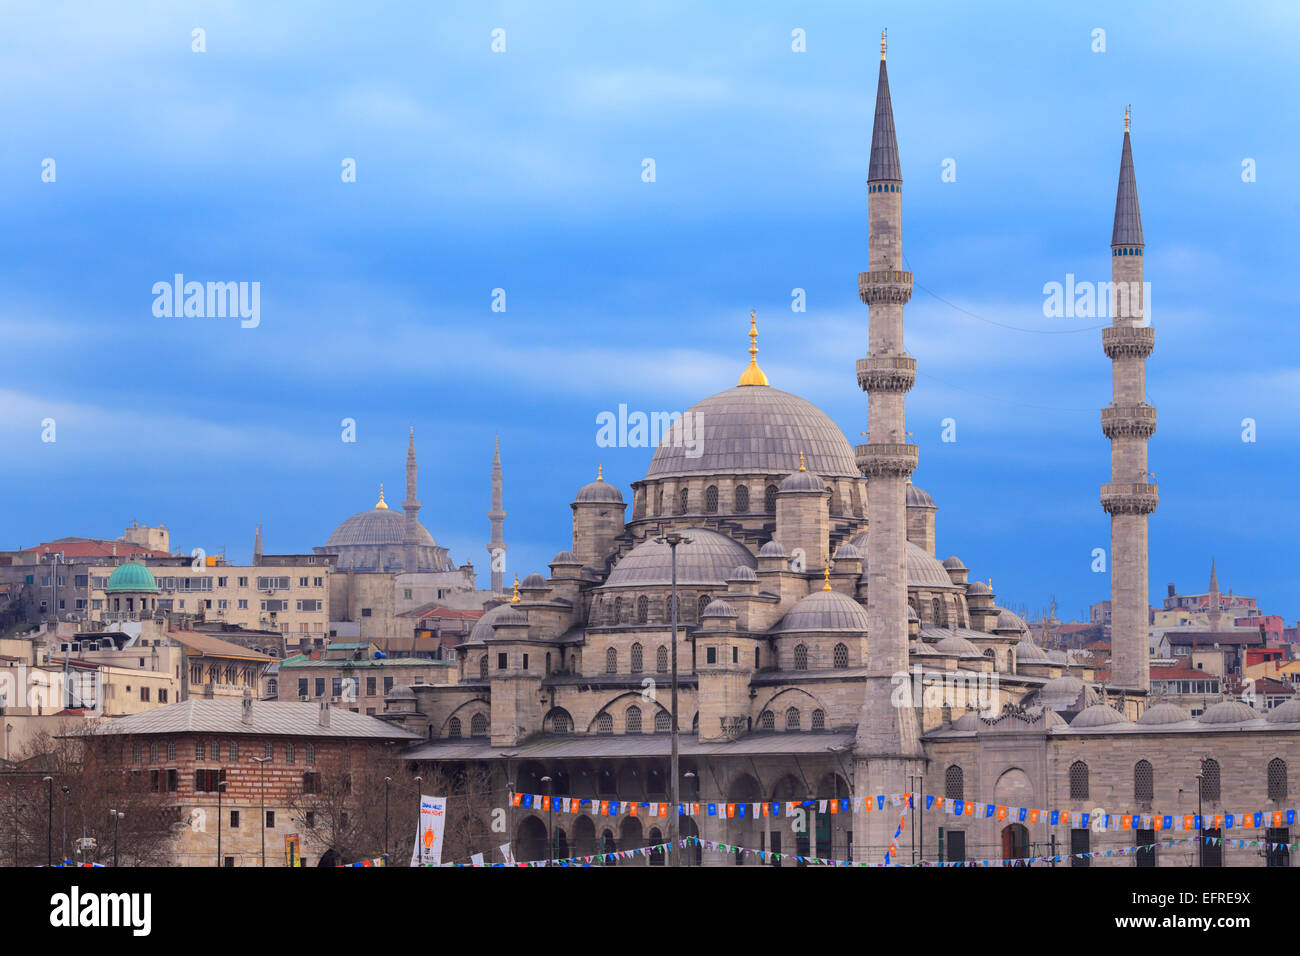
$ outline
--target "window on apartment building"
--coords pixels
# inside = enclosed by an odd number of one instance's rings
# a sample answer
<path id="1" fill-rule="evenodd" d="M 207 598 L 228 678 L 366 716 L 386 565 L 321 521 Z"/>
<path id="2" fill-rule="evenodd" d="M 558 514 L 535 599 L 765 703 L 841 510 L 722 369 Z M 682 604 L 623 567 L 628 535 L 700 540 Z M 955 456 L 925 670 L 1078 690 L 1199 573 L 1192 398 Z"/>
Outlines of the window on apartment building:
<path id="1" fill-rule="evenodd" d="M 229 758 L 231 762 L 238 762 L 238 746 L 237 742 L 232 740 L 229 744 Z"/>
<path id="2" fill-rule="evenodd" d="M 156 763 L 159 758 L 159 747 L 158 742 L 154 741 L 150 743 L 150 763 Z"/>
<path id="3" fill-rule="evenodd" d="M 320 697 L 324 696 L 325 690 L 325 678 L 315 678 L 314 683 L 316 697 Z"/>
<path id="4" fill-rule="evenodd" d="M 273 744 L 269 741 L 264 744 L 264 749 L 263 760 L 270 760 L 273 755 Z"/>
<path id="5" fill-rule="evenodd" d="M 102 599 L 97 599 L 92 599 L 91 605 L 93 610 L 103 610 L 103 603 Z"/>
<path id="6" fill-rule="evenodd" d="M 332 696 L 337 697 L 343 696 L 343 677 L 333 677 L 331 680 L 331 692 Z"/>
<path id="7" fill-rule="evenodd" d="M 164 704 L 168 703 L 168 689 L 159 687 L 158 702 Z"/>
<path id="8" fill-rule="evenodd" d="M 202 760 L 206 759 L 205 753 L 206 749 L 205 742 L 199 739 L 195 744 L 195 760 Z"/>
<path id="9" fill-rule="evenodd" d="M 133 743 L 133 761 L 138 764 L 143 762 L 143 744 L 140 740 Z"/>
<path id="10" fill-rule="evenodd" d="M 371 608 L 361 608 L 361 617 L 371 617 Z"/>
<path id="11" fill-rule="evenodd" d="M 314 577 L 313 580 L 313 587 L 323 587 L 323 577 Z"/>
<path id="12" fill-rule="evenodd" d="M 309 678 L 298 678 L 298 694 L 300 698 L 305 698 L 309 696 Z"/>
<path id="13" fill-rule="evenodd" d="M 265 811 L 265 828 L 275 828 L 275 811 L 271 810 Z"/>
<path id="14" fill-rule="evenodd" d="M 219 610 L 228 610 L 228 599 L 218 599 L 217 604 Z"/>
<path id="15" fill-rule="evenodd" d="M 177 749 L 175 741 L 168 741 L 166 753 L 168 762 L 174 762 L 177 758 Z"/>
<path id="16" fill-rule="evenodd" d="M 377 683 L 376 678 L 372 676 L 368 676 L 366 679 L 366 696 L 374 696 L 377 692 Z"/>
<path id="17" fill-rule="evenodd" d="M 156 769 L 149 771 L 149 792 L 154 793 L 160 792 L 161 782 L 161 772 Z"/>
<path id="18" fill-rule="evenodd" d="M 225 781 L 225 771 L 221 769 L 198 769 L 194 770 L 195 778 L 195 792 L 217 792 L 220 783 Z"/>
<path id="19" fill-rule="evenodd" d="M 305 746 L 305 760 L 308 765 L 311 765 L 315 763 L 315 759 L 314 744 L 308 742 Z"/>
<path id="20" fill-rule="evenodd" d="M 302 774 L 302 792 L 305 794 L 316 794 L 320 792 L 320 775 L 318 772 L 310 771 Z"/>
<path id="21" fill-rule="evenodd" d="M 295 763 L 295 749 L 294 744 L 291 742 L 286 744 L 286 763 L 291 764 Z"/>
<path id="22" fill-rule="evenodd" d="M 242 610 L 248 610 L 248 601 L 245 599 L 238 599 L 237 602 L 237 609 Z"/>
<path id="23" fill-rule="evenodd" d="M 386 676 L 384 679 L 384 692 L 386 696 L 391 691 L 394 684 L 394 678 L 390 676 Z"/>
<path id="24" fill-rule="evenodd" d="M 308 577 L 303 576 L 299 578 L 299 587 L 308 587 Z"/>
<path id="25" fill-rule="evenodd" d="M 178 770 L 174 768 L 169 768 L 166 772 L 166 776 L 167 792 L 178 792 L 179 788 L 179 777 Z"/>

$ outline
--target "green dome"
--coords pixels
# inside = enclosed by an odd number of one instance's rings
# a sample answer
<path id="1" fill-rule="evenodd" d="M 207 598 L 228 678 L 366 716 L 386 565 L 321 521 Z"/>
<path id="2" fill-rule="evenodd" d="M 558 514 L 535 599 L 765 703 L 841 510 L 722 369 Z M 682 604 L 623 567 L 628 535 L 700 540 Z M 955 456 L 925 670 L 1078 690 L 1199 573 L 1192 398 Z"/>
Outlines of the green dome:
<path id="1" fill-rule="evenodd" d="M 109 579 L 105 589 L 106 593 L 119 592 L 148 592 L 157 593 L 159 589 L 153 576 L 148 568 L 138 562 L 128 562 L 115 569 Z"/>

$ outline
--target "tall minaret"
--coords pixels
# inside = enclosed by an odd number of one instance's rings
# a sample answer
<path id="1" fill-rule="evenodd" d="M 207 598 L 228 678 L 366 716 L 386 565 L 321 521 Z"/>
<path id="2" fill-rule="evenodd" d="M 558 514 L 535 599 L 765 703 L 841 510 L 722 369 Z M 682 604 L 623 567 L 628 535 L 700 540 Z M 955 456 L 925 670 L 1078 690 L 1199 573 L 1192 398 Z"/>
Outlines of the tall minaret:
<path id="1" fill-rule="evenodd" d="M 417 462 L 414 444 L 413 429 L 411 426 L 406 463 L 406 493 L 403 507 L 405 522 L 403 542 L 404 546 L 403 571 L 409 573 L 418 571 L 418 513 L 421 506 L 417 498 Z"/>
<path id="2" fill-rule="evenodd" d="M 1101 486 L 1100 502 L 1111 518 L 1112 686 L 1129 694 L 1145 695 L 1149 689 L 1148 529 L 1147 518 L 1158 506 L 1158 485 L 1149 482 L 1147 441 L 1156 428 L 1156 408 L 1146 402 L 1145 361 L 1154 348 L 1154 331 L 1146 320 L 1143 293 L 1143 239 L 1129 133 L 1130 117 L 1127 109 L 1112 239 L 1113 324 L 1103 330 L 1103 347 L 1113 367 L 1113 401 L 1101 413 L 1103 433 L 1111 440 L 1111 482 Z"/>
<path id="3" fill-rule="evenodd" d="M 254 547 L 253 552 L 253 561 L 254 565 L 260 564 L 264 553 L 263 547 L 262 524 L 259 519 L 256 530 Z"/>
<path id="4" fill-rule="evenodd" d="M 1219 631 L 1221 624 L 1221 611 L 1220 607 L 1221 599 L 1214 560 L 1212 557 L 1212 563 L 1209 587 L 1208 628 L 1212 631 Z"/>
<path id="5" fill-rule="evenodd" d="M 922 755 L 916 714 L 910 706 L 893 706 L 894 676 L 908 672 L 908 610 L 906 588 L 906 483 L 918 460 L 917 445 L 908 443 L 904 415 L 905 395 L 915 381 L 915 361 L 903 349 L 903 308 L 912 292 L 912 273 L 902 270 L 901 229 L 901 177 L 885 58 L 885 37 L 883 33 L 868 180 L 869 270 L 858 275 L 859 298 L 869 307 L 869 355 L 857 362 L 858 383 L 868 394 L 868 443 L 855 447 L 857 465 L 867 479 L 868 674 L 855 745 L 856 792 L 870 794 L 906 792 L 910 775 L 920 772 Z M 863 812 L 855 822 L 855 848 L 862 846 L 862 858 L 880 862 L 898 822 L 884 820 L 889 814 Z"/>
<path id="6" fill-rule="evenodd" d="M 491 590 L 495 593 L 501 593 L 503 587 L 504 557 L 506 546 L 503 539 L 503 524 L 506 514 L 503 508 L 502 485 L 502 472 L 499 449 L 499 435 L 494 441 L 494 451 L 491 475 L 491 509 L 487 514 L 491 524 L 491 534 L 490 541 L 486 546 L 490 556 L 491 579 Z"/>

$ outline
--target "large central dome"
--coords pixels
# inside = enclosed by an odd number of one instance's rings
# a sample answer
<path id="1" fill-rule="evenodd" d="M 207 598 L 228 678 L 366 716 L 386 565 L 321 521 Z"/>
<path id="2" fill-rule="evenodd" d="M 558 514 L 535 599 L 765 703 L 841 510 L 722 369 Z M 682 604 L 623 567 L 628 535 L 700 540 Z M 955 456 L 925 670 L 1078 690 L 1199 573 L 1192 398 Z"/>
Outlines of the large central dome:
<path id="1" fill-rule="evenodd" d="M 741 385 L 710 396 L 692 406 L 668 431 L 653 456 L 645 478 L 656 479 L 697 474 L 788 474 L 798 469 L 802 451 L 809 471 L 824 477 L 860 478 L 852 447 L 843 433 L 825 413 L 801 397 L 764 385 Z M 683 431 L 683 421 L 690 421 L 690 427 Z M 685 448 L 683 436 L 692 447 Z"/>
<path id="2" fill-rule="evenodd" d="M 326 547 L 351 546 L 403 545 L 406 519 L 402 512 L 377 507 L 352 515 L 336 528 L 327 541 Z M 434 539 L 424 526 L 417 522 L 415 528 L 418 546 L 435 547 Z"/>

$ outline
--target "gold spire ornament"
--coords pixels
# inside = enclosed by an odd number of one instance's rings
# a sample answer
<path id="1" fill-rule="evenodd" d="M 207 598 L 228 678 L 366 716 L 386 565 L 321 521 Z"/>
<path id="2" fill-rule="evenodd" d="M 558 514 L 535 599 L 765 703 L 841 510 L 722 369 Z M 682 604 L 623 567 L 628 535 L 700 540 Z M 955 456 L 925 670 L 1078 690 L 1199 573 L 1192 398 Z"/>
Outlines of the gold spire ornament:
<path id="1" fill-rule="evenodd" d="M 800 452 L 800 462 L 799 471 L 804 472 L 806 471 L 804 454 L 802 450 Z"/>
<path id="2" fill-rule="evenodd" d="M 381 482 L 380 487 L 379 499 L 374 508 L 381 510 L 388 510 L 388 506 L 384 499 L 383 486 Z"/>
<path id="3" fill-rule="evenodd" d="M 830 583 L 830 576 L 831 570 L 829 562 L 825 565 L 824 572 L 824 584 L 822 590 L 828 592 L 833 590 Z"/>
<path id="4" fill-rule="evenodd" d="M 882 30 L 881 39 L 881 60 L 885 61 L 886 57 L 887 37 L 887 28 Z"/>
<path id="5" fill-rule="evenodd" d="M 598 469 L 597 482 L 603 482 L 603 463 L 598 463 Z"/>
<path id="6" fill-rule="evenodd" d="M 1124 121 L 1125 125 L 1124 130 L 1127 134 L 1130 130 L 1131 106 L 1126 106 Z"/>
<path id="7" fill-rule="evenodd" d="M 740 377 L 738 385 L 743 386 L 755 385 L 762 386 L 768 386 L 769 382 L 767 377 L 756 363 L 757 347 L 756 312 L 751 309 L 751 328 L 749 334 L 751 342 L 749 350 L 751 356 L 749 365 Z"/>
<path id="8" fill-rule="evenodd" d="M 519 591 L 519 581 L 517 572 L 514 577 L 513 592 L 511 600 L 512 605 L 520 602 Z"/>

